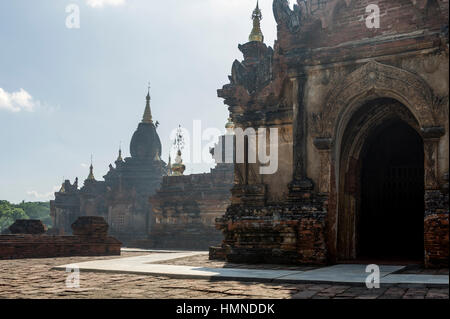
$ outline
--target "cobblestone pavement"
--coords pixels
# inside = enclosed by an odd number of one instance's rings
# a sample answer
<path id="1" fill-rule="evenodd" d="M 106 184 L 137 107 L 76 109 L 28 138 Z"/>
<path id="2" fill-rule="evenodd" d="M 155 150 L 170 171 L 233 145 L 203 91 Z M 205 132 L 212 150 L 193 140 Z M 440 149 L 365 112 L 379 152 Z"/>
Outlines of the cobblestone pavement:
<path id="1" fill-rule="evenodd" d="M 71 257 L 64 258 L 10 260 L 0 260 L 0 298 L 36 298 L 40 299 L 71 298 L 176 298 L 231 298 L 248 299 L 259 298 L 332 299 L 373 299 L 378 298 L 387 299 L 449 299 L 449 288 L 427 288 L 423 286 L 406 286 L 398 285 L 370 290 L 364 287 L 340 285 L 314 284 L 287 284 L 255 283 L 232 281 L 218 281 L 183 279 L 171 279 L 164 277 L 157 277 L 126 274 L 80 273 L 80 288 L 67 289 L 65 285 L 67 273 L 50 269 L 55 266 L 92 260 L 111 259 L 115 257 Z M 124 252 L 121 257 L 128 257 L 142 255 L 142 253 Z"/>

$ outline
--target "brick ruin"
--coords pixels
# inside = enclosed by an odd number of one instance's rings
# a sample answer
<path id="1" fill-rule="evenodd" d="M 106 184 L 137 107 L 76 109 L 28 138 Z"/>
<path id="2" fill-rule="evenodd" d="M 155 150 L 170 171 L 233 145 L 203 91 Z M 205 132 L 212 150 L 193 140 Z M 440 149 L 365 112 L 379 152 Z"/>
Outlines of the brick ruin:
<path id="1" fill-rule="evenodd" d="M 49 235 L 41 221 L 37 220 L 17 220 L 9 229 L 12 234 L 4 235 L 0 235 L 0 259 L 44 258 L 79 256 L 99 256 L 120 255 L 120 251 L 122 243 L 113 237 L 108 236 L 108 225 L 102 217 L 85 216 L 79 218 L 71 225 L 74 235 L 70 236 Z"/>
<path id="2" fill-rule="evenodd" d="M 238 128 L 277 128 L 279 133 L 279 169 L 274 175 L 259 174 L 260 164 L 247 161 L 235 165 L 235 178 L 231 202 L 225 215 L 217 220 L 217 227 L 225 234 L 222 246 L 211 248 L 210 258 L 223 258 L 232 262 L 277 262 L 301 264 L 321 264 L 355 260 L 421 260 L 429 267 L 448 266 L 448 155 L 449 147 L 448 97 L 449 55 L 448 28 L 448 0 L 320 0 L 297 1 L 292 10 L 287 0 L 273 0 L 273 8 L 278 34 L 273 48 L 267 46 L 258 32 L 257 23 L 248 43 L 238 46 L 245 59 L 233 63 L 230 82 L 217 92 L 228 106 L 233 121 Z M 366 23 L 366 6 L 376 4 L 380 10 L 380 28 L 367 28 Z M 260 13 L 256 12 L 253 19 L 260 19 Z"/>

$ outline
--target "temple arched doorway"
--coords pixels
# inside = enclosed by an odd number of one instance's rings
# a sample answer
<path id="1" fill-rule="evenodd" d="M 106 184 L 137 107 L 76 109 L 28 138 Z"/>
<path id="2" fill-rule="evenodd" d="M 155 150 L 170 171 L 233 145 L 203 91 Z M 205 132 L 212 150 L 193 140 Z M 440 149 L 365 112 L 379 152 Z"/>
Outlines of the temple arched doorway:
<path id="1" fill-rule="evenodd" d="M 424 148 L 418 122 L 406 106 L 394 99 L 378 98 L 367 102 L 356 109 L 348 121 L 341 140 L 339 159 L 338 238 L 338 259 L 343 260 L 423 260 L 424 180 Z"/>
<path id="2" fill-rule="evenodd" d="M 362 258 L 394 259 L 398 258 L 419 260 L 423 260 L 424 180 L 424 163 L 423 142 L 421 136 L 406 123 L 400 120 L 393 120 L 378 128 L 367 141 L 362 154 L 361 177 L 361 210 L 358 227 L 359 241 L 357 248 L 357 257 Z"/>

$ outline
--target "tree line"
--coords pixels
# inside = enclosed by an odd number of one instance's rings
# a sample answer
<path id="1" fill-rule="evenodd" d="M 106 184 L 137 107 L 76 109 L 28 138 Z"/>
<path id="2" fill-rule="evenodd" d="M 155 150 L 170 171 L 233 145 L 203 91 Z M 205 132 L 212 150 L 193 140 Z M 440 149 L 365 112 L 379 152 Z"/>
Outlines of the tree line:
<path id="1" fill-rule="evenodd" d="M 47 227 L 51 227 L 52 221 L 50 215 L 50 202 L 25 202 L 23 201 L 19 204 L 13 204 L 5 200 L 0 200 L 0 233 L 5 230 L 10 226 L 18 219 L 38 219 L 42 221 Z"/>

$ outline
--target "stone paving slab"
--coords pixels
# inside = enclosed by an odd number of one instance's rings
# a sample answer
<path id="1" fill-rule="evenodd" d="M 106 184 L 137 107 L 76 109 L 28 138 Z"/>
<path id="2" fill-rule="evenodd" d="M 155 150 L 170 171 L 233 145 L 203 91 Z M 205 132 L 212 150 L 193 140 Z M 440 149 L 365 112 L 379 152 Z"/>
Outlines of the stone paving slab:
<path id="1" fill-rule="evenodd" d="M 185 266 L 168 265 L 160 264 L 143 264 L 121 263 L 116 263 L 113 265 L 103 262 L 95 263 L 89 261 L 90 265 L 78 264 L 80 271 L 93 272 L 104 272 L 130 274 L 148 275 L 155 276 L 166 276 L 170 278 L 181 279 L 212 279 L 267 282 L 273 281 L 277 278 L 292 274 L 292 271 L 274 270 L 237 269 L 231 268 L 212 268 Z M 52 268 L 56 270 L 64 270 L 72 265 L 66 265 Z"/>
<path id="2" fill-rule="evenodd" d="M 252 281 L 260 281 L 265 282 L 274 280 L 276 278 L 289 275 L 296 272 L 284 270 L 268 270 L 246 269 L 222 268 L 216 268 L 155 264 L 157 262 L 205 254 L 209 254 L 206 252 L 179 252 L 175 253 L 168 253 L 154 254 L 125 258 L 109 260 L 98 260 L 74 264 L 70 264 L 52 268 L 58 270 L 65 270 L 76 265 L 81 271 L 94 272 L 106 272 L 115 273 L 134 274 L 158 276 L 167 276 L 171 278 L 186 279 L 210 279 L 214 278 L 218 279 Z"/>
<path id="3" fill-rule="evenodd" d="M 160 276 L 166 276 L 170 278 L 185 279 L 206 279 L 229 280 L 287 283 L 332 283 L 355 284 L 364 284 L 368 275 L 365 271 L 366 265 L 343 264 L 306 271 L 278 270 L 222 268 L 215 268 L 175 265 L 157 264 L 153 263 L 197 255 L 207 252 L 178 252 L 176 253 L 168 253 L 154 254 L 120 259 L 92 261 L 75 264 L 81 271 L 92 272 L 103 272 Z M 380 265 L 381 282 L 391 284 L 403 283 L 407 284 L 448 285 L 448 276 L 422 275 L 395 275 L 392 274 L 405 268 L 404 266 Z M 54 266 L 54 270 L 65 270 L 73 265 Z"/>
<path id="4" fill-rule="evenodd" d="M 335 283 L 364 283 L 369 273 L 366 273 L 366 265 L 352 264 L 341 264 L 308 271 L 279 278 L 275 281 L 292 282 L 312 282 Z M 382 278 L 390 274 L 401 270 L 405 268 L 404 266 L 380 265 L 380 277 Z"/>

